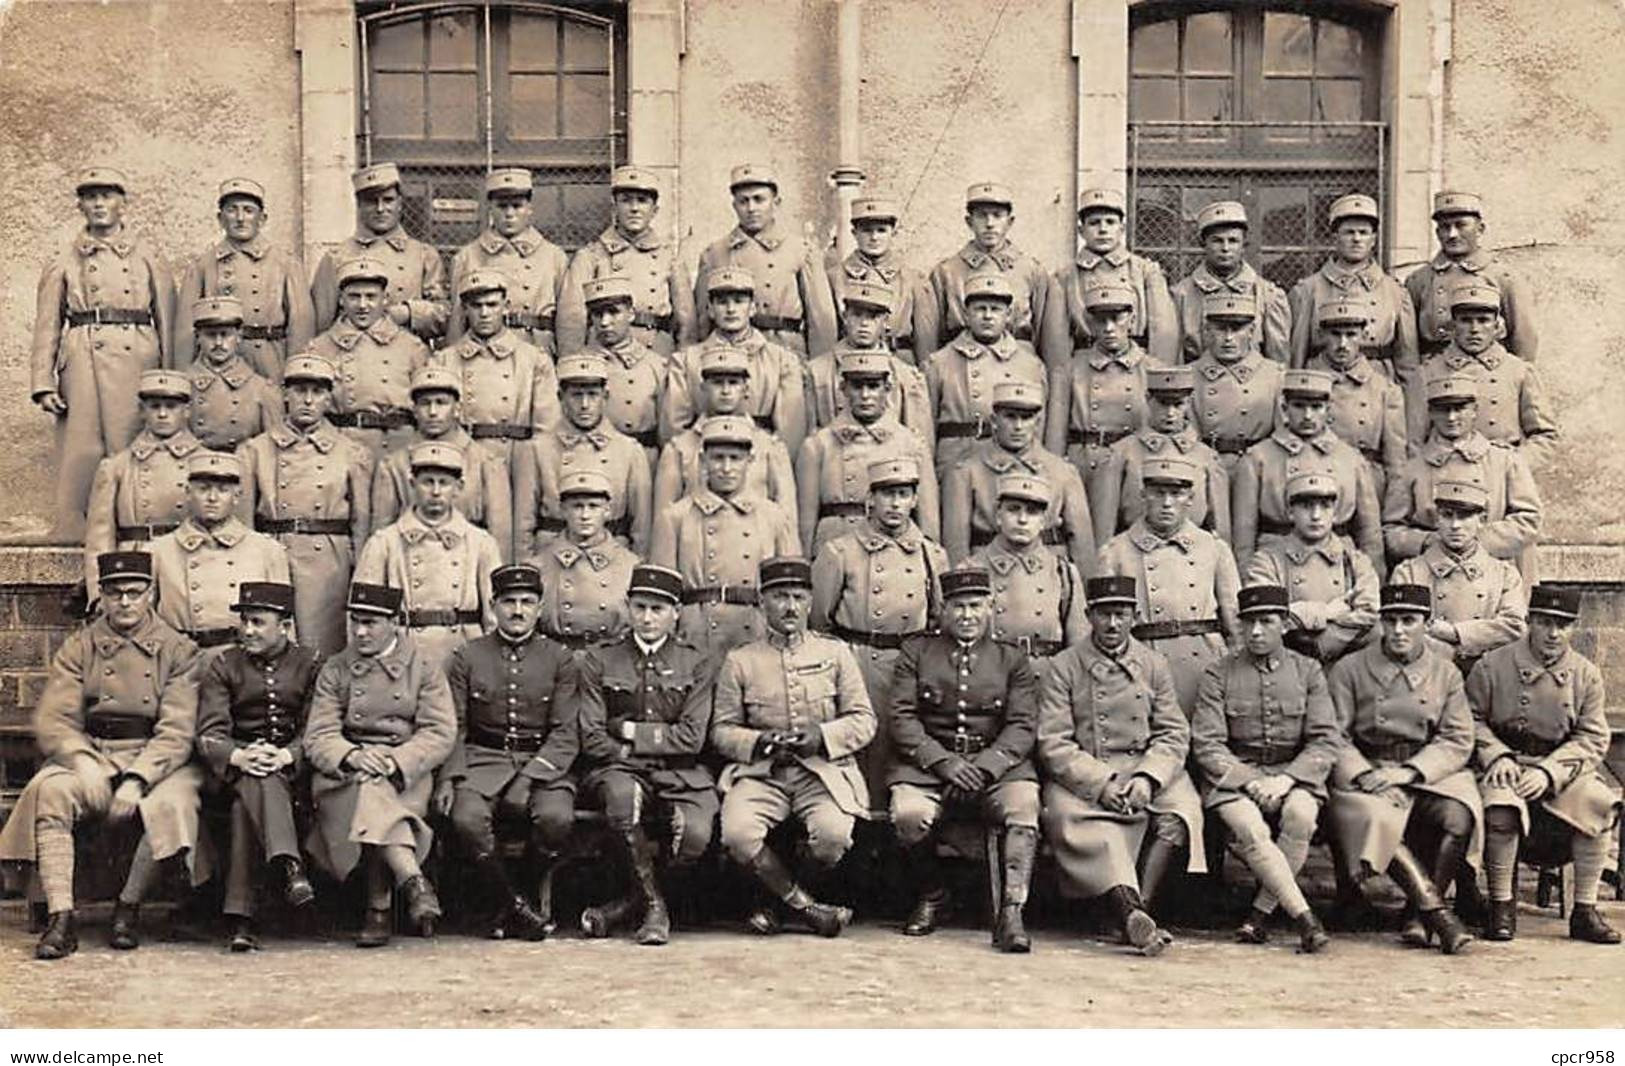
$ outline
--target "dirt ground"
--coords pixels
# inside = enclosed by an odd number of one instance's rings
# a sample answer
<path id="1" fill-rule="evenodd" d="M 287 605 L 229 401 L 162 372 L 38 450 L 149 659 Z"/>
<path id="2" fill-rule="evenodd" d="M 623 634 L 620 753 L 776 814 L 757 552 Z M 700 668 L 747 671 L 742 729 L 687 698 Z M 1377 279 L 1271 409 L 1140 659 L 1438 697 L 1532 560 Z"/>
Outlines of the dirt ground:
<path id="1" fill-rule="evenodd" d="M 892 926 L 865 923 L 832 942 L 801 934 L 759 940 L 725 923 L 683 934 L 664 950 L 565 935 L 542 944 L 487 941 L 451 934 L 432 942 L 403 937 L 381 950 L 358 951 L 346 940 L 269 940 L 264 951 L 235 957 L 214 944 L 149 941 L 124 954 L 105 948 L 106 913 L 92 913 L 78 955 L 59 963 L 34 962 L 19 907 L 0 911 L 0 1026 L 21 1027 L 387 1026 L 391 1027 L 1014 1026 L 1589 1027 L 1619 1025 L 1625 1000 L 1625 948 L 1573 944 L 1555 913 L 1523 906 L 1519 939 L 1510 944 L 1476 943 L 1460 958 L 1399 946 L 1389 934 L 1336 935 L 1329 954 L 1298 956 L 1286 931 L 1267 947 L 1239 946 L 1217 931 L 1184 933 L 1161 959 L 1141 959 L 1110 943 L 1053 924 L 1035 929 L 1035 952 L 1026 958 L 992 953 L 984 931 L 955 927 L 923 939 L 903 938 Z M 1603 909 L 1615 926 L 1625 926 L 1625 904 L 1605 903 Z"/>

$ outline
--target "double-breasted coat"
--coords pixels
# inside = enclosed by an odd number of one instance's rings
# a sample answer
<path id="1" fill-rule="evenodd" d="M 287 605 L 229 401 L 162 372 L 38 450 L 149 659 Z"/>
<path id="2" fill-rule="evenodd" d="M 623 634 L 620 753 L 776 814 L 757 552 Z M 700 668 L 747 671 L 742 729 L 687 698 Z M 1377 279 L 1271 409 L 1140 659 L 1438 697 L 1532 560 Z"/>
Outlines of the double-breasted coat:
<path id="1" fill-rule="evenodd" d="M 1044 480 L 1053 492 L 1041 538 L 1055 554 L 1069 558 L 1081 568 L 1092 568 L 1097 547 L 1095 523 L 1083 482 L 1074 466 L 1035 442 L 1020 452 L 1010 451 L 992 439 L 979 442 L 967 461 L 942 470 L 942 539 L 952 561 L 961 561 L 992 542 L 996 534 L 998 505 L 997 484 L 1000 477 L 1013 474 L 1029 475 Z"/>
<path id="2" fill-rule="evenodd" d="M 456 448 L 461 454 L 463 463 L 462 486 L 455 505 L 473 524 L 488 531 L 497 541 L 505 562 L 516 557 L 512 489 L 507 462 L 479 443 L 461 426 L 453 426 L 441 437 L 429 438 L 419 431 L 408 442 L 391 449 L 379 458 L 372 471 L 370 528 L 384 528 L 412 507 L 410 452 L 413 446 L 431 440 Z"/>
<path id="3" fill-rule="evenodd" d="M 771 340 L 804 358 L 833 350 L 838 326 L 835 302 L 827 275 L 808 241 L 777 222 L 752 235 L 737 226 L 727 235 L 708 246 L 699 257 L 694 300 L 698 315 L 698 335 L 704 339 L 711 331 L 707 285 L 709 273 L 727 267 L 747 269 L 755 280 L 753 324 Z"/>
<path id="4" fill-rule="evenodd" d="M 1217 452 L 1199 439 L 1194 429 L 1188 426 L 1177 434 L 1165 434 L 1145 427 L 1112 445 L 1099 483 L 1099 495 L 1090 501 L 1095 528 L 1095 542 L 1101 545 L 1145 516 L 1142 473 L 1145 463 L 1153 459 L 1182 458 L 1196 466 L 1196 480 L 1186 514 L 1194 524 L 1229 542 L 1232 528 L 1230 477 Z"/>
<path id="5" fill-rule="evenodd" d="M 444 335 L 451 312 L 451 299 L 442 258 L 437 249 L 408 235 L 400 225 L 383 235 L 361 228 L 320 259 L 310 288 L 317 334 L 329 329 L 339 317 L 338 266 L 361 257 L 381 263 L 388 274 L 384 304 L 406 303 L 411 313 L 406 328 L 419 337 L 430 338 Z"/>
<path id="6" fill-rule="evenodd" d="M 941 531 L 936 470 L 925 444 L 888 414 L 874 423 L 862 424 L 847 414 L 813 434 L 803 444 L 796 459 L 795 476 L 800 536 L 814 558 L 823 546 L 843 533 L 861 530 L 867 525 L 868 469 L 872 463 L 886 459 L 912 458 L 917 466 L 919 477 L 915 519 L 926 536 L 935 540 Z"/>
<path id="7" fill-rule="evenodd" d="M 1286 365 L 1290 362 L 1292 319 L 1291 309 L 1285 291 L 1257 273 L 1251 264 L 1243 262 L 1233 275 L 1222 279 L 1213 274 L 1204 262 L 1197 265 L 1192 273 L 1168 288 L 1177 315 L 1180 359 L 1187 363 L 1196 361 L 1202 354 L 1201 332 L 1204 321 L 1204 300 L 1209 296 L 1235 296 L 1251 304 L 1254 311 L 1253 327 L 1254 347 L 1268 359 Z"/>
<path id="8" fill-rule="evenodd" d="M 458 250 L 452 258 L 450 292 L 456 295 L 465 276 L 476 270 L 497 270 L 507 279 L 508 324 L 518 330 L 520 339 L 552 357 L 556 354 L 557 310 L 569 264 L 567 254 L 532 226 L 510 240 L 490 228 Z M 459 299 L 450 310 L 447 334 L 454 339 L 463 336 L 467 328 Z"/>
<path id="9" fill-rule="evenodd" d="M 189 374 L 192 392 L 189 415 L 189 428 L 201 443 L 215 451 L 232 451 L 241 442 L 283 422 L 283 402 L 280 387 L 258 373 L 239 353 L 223 366 L 216 366 L 204 358 L 193 363 Z"/>
<path id="10" fill-rule="evenodd" d="M 612 275 L 630 278 L 634 310 L 632 335 L 638 343 L 649 346 L 662 357 L 669 356 L 677 346 L 692 343 L 699 335 L 695 296 L 686 267 L 677 259 L 675 247 L 664 239 L 652 226 L 631 240 L 612 224 L 572 255 L 558 299 L 557 322 L 557 344 L 560 355 L 573 354 L 592 342 L 583 288 L 588 281 Z"/>
<path id="11" fill-rule="evenodd" d="M 156 539 L 151 546 L 156 593 L 155 609 L 168 625 L 191 636 L 205 647 L 233 641 L 238 620 L 232 606 L 237 603 L 242 582 L 290 582 L 289 556 L 283 546 L 270 536 L 255 532 L 233 515 L 212 531 L 188 517 L 176 530 Z"/>
<path id="12" fill-rule="evenodd" d="M 457 645 L 494 629 L 490 576 L 501 565 L 501 551 L 490 533 L 473 525 L 455 509 L 445 521 L 433 527 L 424 523 L 415 508 L 407 510 L 396 522 L 372 533 L 358 557 L 353 580 L 397 588 L 403 591 L 402 608 L 418 647 L 440 665 Z"/>
<path id="13" fill-rule="evenodd" d="M 187 268 L 180 280 L 173 347 L 177 366 L 186 367 L 194 360 L 195 346 L 191 309 L 195 300 L 213 296 L 232 297 L 242 302 L 243 334 L 239 351 L 262 377 L 280 386 L 285 359 L 304 350 L 316 332 L 315 313 L 302 261 L 258 235 L 248 242 L 237 242 L 224 237 L 198 255 Z"/>
<path id="14" fill-rule="evenodd" d="M 113 550 L 145 550 L 148 542 L 176 528 L 187 515 L 187 460 L 201 445 L 184 427 L 168 438 L 158 439 L 144 429 L 127 448 L 99 462 L 91 492 L 84 539 L 84 574 L 95 574 L 97 555 Z"/>

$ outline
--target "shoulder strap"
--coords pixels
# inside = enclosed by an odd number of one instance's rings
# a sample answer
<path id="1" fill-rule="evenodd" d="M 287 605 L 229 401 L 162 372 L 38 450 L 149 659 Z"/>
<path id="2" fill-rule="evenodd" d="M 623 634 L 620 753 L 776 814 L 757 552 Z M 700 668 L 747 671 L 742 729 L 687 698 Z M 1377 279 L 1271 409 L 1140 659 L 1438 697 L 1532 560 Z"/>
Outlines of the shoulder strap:
<path id="1" fill-rule="evenodd" d="M 1056 554 L 1056 558 L 1061 580 L 1061 595 L 1059 601 L 1059 625 L 1060 639 L 1063 645 L 1067 643 L 1067 623 L 1075 593 L 1073 577 L 1073 569 L 1069 559 L 1063 554 Z"/>
<path id="2" fill-rule="evenodd" d="M 931 542 L 922 535 L 921 550 L 925 572 L 927 608 L 927 616 L 924 629 L 928 632 L 934 632 L 938 629 L 937 621 L 939 613 L 937 578 L 931 559 Z"/>

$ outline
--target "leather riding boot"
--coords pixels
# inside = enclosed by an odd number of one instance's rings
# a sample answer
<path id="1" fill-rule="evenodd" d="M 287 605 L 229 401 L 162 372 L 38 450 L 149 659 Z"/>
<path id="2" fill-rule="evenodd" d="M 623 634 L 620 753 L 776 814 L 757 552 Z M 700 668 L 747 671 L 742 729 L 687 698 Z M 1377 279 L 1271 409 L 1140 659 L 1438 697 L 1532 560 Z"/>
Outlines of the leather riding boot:
<path id="1" fill-rule="evenodd" d="M 627 835 L 626 843 L 631 859 L 634 884 L 643 910 L 643 920 L 634 934 L 634 941 L 640 945 L 655 946 L 666 944 L 670 938 L 670 918 L 666 902 L 660 890 L 655 863 L 657 847 L 647 836 L 641 826 L 634 826 Z"/>
<path id="2" fill-rule="evenodd" d="M 138 926 L 139 922 L 139 904 L 128 904 L 119 899 L 115 904 L 109 936 L 109 945 L 118 950 L 132 950 L 139 946 Z"/>
<path id="3" fill-rule="evenodd" d="M 633 866 L 634 860 L 628 849 L 630 845 L 625 834 L 617 833 L 612 836 L 611 852 L 615 867 L 614 873 L 618 880 L 626 884 L 626 892 L 620 897 L 584 908 L 580 917 L 580 926 L 584 935 L 590 939 L 602 939 L 611 936 L 616 929 L 640 914 L 642 901 L 638 893 Z"/>
<path id="4" fill-rule="evenodd" d="M 1111 889 L 1107 895 L 1108 903 L 1116 916 L 1125 942 L 1136 949 L 1143 955 L 1150 957 L 1159 955 L 1171 941 L 1165 937 L 1143 905 L 1139 892 L 1128 885 L 1119 885 Z"/>
<path id="5" fill-rule="evenodd" d="M 75 912 L 71 909 L 48 914 L 46 924 L 35 949 L 35 958 L 43 960 L 53 960 L 63 958 L 76 952 L 78 948 L 78 939 L 75 926 Z"/>
<path id="6" fill-rule="evenodd" d="M 474 858 L 474 865 L 479 879 L 497 902 L 487 927 L 487 936 L 492 939 L 503 939 L 511 935 L 531 941 L 545 939 L 549 930 L 543 919 L 531 906 L 525 897 L 513 887 L 505 862 L 500 855 L 492 854 Z"/>
<path id="7" fill-rule="evenodd" d="M 1016 826 L 1005 829 L 1003 844 L 1003 895 L 992 936 L 994 948 L 1007 953 L 1028 953 L 1031 949 L 1031 939 L 1024 927 L 1023 912 L 1027 899 L 1037 848 L 1037 832 L 1031 827 Z"/>
<path id="8" fill-rule="evenodd" d="M 282 856 L 279 863 L 282 873 L 284 899 L 289 906 L 297 908 L 311 904 L 316 898 L 315 890 L 300 860 L 292 856 Z"/>
<path id="9" fill-rule="evenodd" d="M 42 900 L 34 900 L 29 902 L 27 931 L 32 934 L 39 934 L 44 932 L 50 921 L 50 914 L 47 903 Z"/>
<path id="10" fill-rule="evenodd" d="M 1597 944 L 1620 944 L 1622 935 L 1607 923 L 1598 910 L 1595 904 L 1585 904 L 1575 903 L 1570 918 L 1570 938 Z"/>
<path id="11" fill-rule="evenodd" d="M 537 905 L 533 911 L 540 920 L 543 931 L 539 939 L 550 935 L 557 927 L 553 911 L 554 884 L 560 864 L 559 852 L 545 850 L 533 843 L 530 853 L 535 880 Z"/>
<path id="12" fill-rule="evenodd" d="M 1473 939 L 1453 913 L 1447 910 L 1437 886 L 1408 847 L 1402 844 L 1397 847 L 1388 868 L 1390 874 L 1420 914 L 1420 920 L 1428 934 L 1439 938 L 1441 950 L 1446 954 L 1457 954 Z"/>
<path id="13" fill-rule="evenodd" d="M 1483 928 L 1483 934 L 1486 940 L 1503 942 L 1513 940 L 1516 935 L 1516 899 L 1503 901 L 1491 899 L 1488 903 L 1488 916 Z"/>
<path id="14" fill-rule="evenodd" d="M 916 902 L 901 930 L 905 936 L 926 936 L 935 931 L 948 905 L 948 898 L 940 862 L 936 854 L 934 841 L 929 837 L 905 849 L 904 858 L 909 880 L 916 894 Z"/>
<path id="15" fill-rule="evenodd" d="M 1160 890 L 1167 876 L 1173 868 L 1176 860 L 1183 848 L 1154 837 L 1147 847 L 1139 877 L 1142 908 L 1148 912 L 1153 910 Z"/>
<path id="16" fill-rule="evenodd" d="M 424 875 L 419 873 L 401 883 L 400 888 L 406 904 L 408 917 L 422 938 L 434 937 L 436 923 L 443 914 L 434 887 Z"/>
<path id="17" fill-rule="evenodd" d="M 1479 886 L 1477 873 L 1470 864 L 1458 860 L 1454 876 L 1455 891 L 1454 912 L 1469 927 L 1485 927 L 1491 919 L 1489 903 Z M 1464 840 L 1463 849 L 1467 846 Z"/>
<path id="18" fill-rule="evenodd" d="M 1255 907 L 1250 909 L 1249 913 L 1235 932 L 1234 937 L 1237 943 L 1266 944 L 1269 938 L 1269 924 L 1272 912 L 1266 912 Z"/>
<path id="19" fill-rule="evenodd" d="M 1298 951 L 1305 954 L 1319 953 L 1329 945 L 1330 939 L 1318 917 L 1311 910 L 1303 913 L 1294 920 L 1299 932 L 1300 941 Z"/>
<path id="20" fill-rule="evenodd" d="M 815 900 L 793 880 L 787 868 L 771 849 L 764 847 L 751 859 L 750 868 L 760 881 L 782 901 L 788 909 L 798 915 L 820 936 L 835 937 L 851 922 L 852 914 L 851 908 L 826 905 Z"/>
<path id="21" fill-rule="evenodd" d="M 392 931 L 392 909 L 368 907 L 365 913 L 363 926 L 355 942 L 358 948 L 368 948 L 385 946 L 390 942 Z"/>

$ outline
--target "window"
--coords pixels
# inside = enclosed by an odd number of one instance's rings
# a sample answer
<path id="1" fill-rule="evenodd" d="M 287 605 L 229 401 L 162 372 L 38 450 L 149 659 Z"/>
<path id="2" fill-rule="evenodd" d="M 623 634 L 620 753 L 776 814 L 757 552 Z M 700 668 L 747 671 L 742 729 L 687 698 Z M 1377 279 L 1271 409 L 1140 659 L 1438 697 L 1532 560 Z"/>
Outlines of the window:
<path id="1" fill-rule="evenodd" d="M 538 3 L 463 3 L 361 5 L 361 83 L 358 157 L 364 162 L 396 162 L 402 170 L 405 226 L 416 235 L 448 252 L 477 236 L 483 222 L 483 179 L 492 167 L 524 166 L 535 172 L 536 225 L 548 238 L 573 251 L 609 224 L 609 173 L 624 156 L 626 105 L 624 3 L 581 3 L 568 8 Z"/>
<path id="2" fill-rule="evenodd" d="M 1362 7 L 1323 2 L 1285 5 L 1237 4 L 1193 11 L 1194 4 L 1146 3 L 1135 8 L 1130 37 L 1129 169 L 1131 239 L 1136 250 L 1159 260 L 1172 278 L 1184 277 L 1202 259 L 1194 219 L 1202 206 L 1220 198 L 1242 201 L 1249 212 L 1248 256 L 1265 276 L 1284 286 L 1315 269 L 1331 249 L 1326 213 L 1332 201 L 1352 191 L 1382 197 L 1386 128 L 1380 120 L 1381 21 Z"/>

